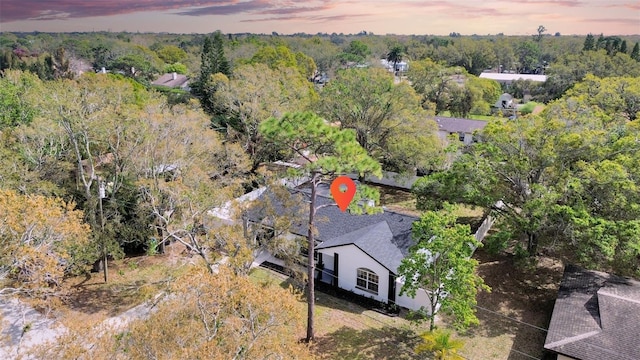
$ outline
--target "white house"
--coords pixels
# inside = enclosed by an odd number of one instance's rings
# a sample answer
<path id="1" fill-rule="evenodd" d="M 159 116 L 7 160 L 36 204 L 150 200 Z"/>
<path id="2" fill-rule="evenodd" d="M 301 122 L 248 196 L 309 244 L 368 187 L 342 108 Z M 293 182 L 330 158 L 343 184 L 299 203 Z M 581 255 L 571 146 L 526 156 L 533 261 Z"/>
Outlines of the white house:
<path id="1" fill-rule="evenodd" d="M 316 214 L 316 248 L 317 280 L 336 287 L 388 304 L 394 304 L 413 310 L 422 308 L 429 309 L 430 300 L 427 292 L 423 290 L 417 292 L 416 297 L 400 296 L 402 281 L 397 275 L 401 261 L 409 254 L 409 249 L 414 243 L 411 236 L 413 223 L 417 217 L 386 210 L 381 213 L 368 215 L 355 215 L 341 211 L 335 206 L 321 206 L 333 204 L 333 200 L 328 197 L 328 187 L 318 190 L 317 205 L 321 207 Z M 304 215 L 308 208 L 307 203 L 301 203 L 301 220 L 289 229 L 292 236 L 307 237 L 307 227 Z M 264 217 L 260 212 L 260 206 L 246 211 L 244 219 L 250 223 L 261 224 Z M 287 211 L 273 198 L 269 200 L 276 212 Z M 269 191 L 262 191 L 256 199 L 271 195 Z M 486 226 L 481 226 L 482 238 L 486 232 Z M 279 262 L 278 258 L 272 258 L 273 262 Z M 294 192 L 307 190 L 290 190 Z M 266 260 L 262 256 L 260 261 Z"/>
<path id="2" fill-rule="evenodd" d="M 397 214 L 388 212 L 388 219 L 329 240 L 320 243 L 317 248 L 318 254 L 318 265 L 320 269 L 318 280 L 355 293 L 367 297 L 373 298 L 384 303 L 394 304 L 410 309 L 417 310 L 423 307 L 428 310 L 430 301 L 426 292 L 422 290 L 417 293 L 415 298 L 411 298 L 405 295 L 401 296 L 402 280 L 396 276 L 398 267 L 408 251 L 408 247 L 412 244 L 409 234 L 405 232 L 394 235 L 390 225 L 388 221 L 407 221 L 411 222 L 416 219 Z"/>
<path id="3" fill-rule="evenodd" d="M 394 67 L 394 63 L 389 61 L 385 59 L 381 59 L 380 61 L 381 65 L 389 71 L 392 72 L 404 72 L 408 71 L 409 67 L 409 64 L 405 61 L 400 61 L 395 64 L 395 70 Z"/>

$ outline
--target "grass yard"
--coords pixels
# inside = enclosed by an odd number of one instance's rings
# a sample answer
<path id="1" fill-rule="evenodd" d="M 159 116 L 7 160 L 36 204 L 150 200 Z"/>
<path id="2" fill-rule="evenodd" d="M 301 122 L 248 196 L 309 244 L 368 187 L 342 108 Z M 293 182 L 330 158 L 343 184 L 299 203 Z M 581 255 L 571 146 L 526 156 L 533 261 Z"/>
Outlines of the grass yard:
<path id="1" fill-rule="evenodd" d="M 382 186 L 371 186 L 378 190 L 380 194 L 380 204 L 389 210 L 409 215 L 418 217 L 420 216 L 420 212 L 416 210 L 416 200 L 414 195 L 408 191 L 398 190 L 390 187 Z"/>
<path id="2" fill-rule="evenodd" d="M 501 359 L 516 360 L 526 360 L 532 357 L 539 359 L 543 358 L 543 347 L 546 334 L 545 330 L 548 326 L 564 267 L 561 262 L 548 258 L 540 258 L 537 265 L 529 270 L 516 266 L 513 256 L 499 255 L 491 255 L 480 248 L 474 256 L 480 263 L 478 270 L 479 274 L 492 289 L 490 293 L 479 293 L 477 315 L 481 324 L 461 337 L 466 344 L 462 353 L 469 360 Z"/>
<path id="3" fill-rule="evenodd" d="M 541 259 L 535 268 L 526 270 L 515 265 L 514 257 L 505 255 L 491 255 L 480 249 L 473 255 L 480 263 L 478 272 L 492 289 L 492 293 L 479 293 L 477 314 L 481 324 L 463 334 L 456 334 L 466 343 L 461 353 L 467 360 L 486 360 L 490 359 L 525 360 L 543 357 L 542 349 L 546 333 L 543 329 L 548 325 L 563 268 L 561 263 L 547 258 Z M 427 330 L 428 324 L 417 326 L 402 317 L 390 317 L 318 291 L 316 295 L 316 341 L 313 346 L 320 359 L 424 359 L 425 355 L 417 355 L 413 350 L 419 339 L 418 335 Z M 66 285 L 71 292 L 66 303 L 55 309 L 63 323 L 67 322 L 91 324 L 121 313 L 152 297 L 163 289 L 167 280 L 177 275 L 196 260 L 180 254 L 180 248 L 174 245 L 168 248 L 168 254 L 159 256 L 132 258 L 110 262 L 110 282 L 104 285 L 101 272 L 69 280 Z M 256 283 L 288 287 L 292 282 L 286 276 L 261 268 L 252 271 L 250 276 Z M 450 327 L 450 320 L 443 316 L 437 320 L 438 327 Z M 306 305 L 302 299 L 299 303 L 301 312 L 306 312 Z"/>
<path id="4" fill-rule="evenodd" d="M 183 247 L 176 244 L 167 247 L 167 253 L 162 255 L 133 257 L 120 260 L 109 261 L 109 283 L 104 283 L 103 272 L 93 273 L 82 276 L 67 279 L 63 285 L 68 294 L 62 304 L 54 308 L 58 318 L 65 324 L 69 321 L 75 323 L 96 324 L 109 317 L 118 315 L 155 296 L 169 285 L 169 280 L 179 275 L 181 271 L 186 270 L 186 262 L 193 260 L 183 257 L 178 251 Z"/>
<path id="5" fill-rule="evenodd" d="M 479 272 L 493 292 L 479 294 L 477 315 L 480 321 L 479 326 L 457 336 L 466 343 L 461 353 L 468 360 L 502 359 L 507 360 L 526 360 L 531 358 L 521 353 L 541 359 L 546 332 L 537 328 L 545 329 L 548 325 L 563 268 L 559 262 L 542 258 L 536 268 L 530 271 L 516 266 L 513 257 L 504 255 L 492 256 L 480 249 L 474 257 L 480 261 Z M 418 327 L 401 317 L 389 317 L 321 292 L 316 292 L 316 351 L 321 359 L 425 359 L 412 351 L 418 341 L 418 335 L 429 327 L 426 323 Z M 260 268 L 252 272 L 251 277 L 260 283 L 268 282 L 282 286 L 289 286 L 285 276 Z M 450 321 L 445 316 L 436 321 L 439 327 L 450 327 Z M 300 302 L 301 310 L 306 312 L 306 303 Z"/>
<path id="6" fill-rule="evenodd" d="M 422 212 L 416 209 L 416 198 L 412 193 L 383 186 L 373 186 L 380 192 L 380 204 L 389 210 L 417 217 L 420 217 Z M 483 209 L 479 207 L 476 207 L 464 204 L 457 204 L 454 212 L 458 217 L 458 222 L 464 224 L 469 224 L 473 229 L 477 228 L 483 219 Z"/>
<path id="7" fill-rule="evenodd" d="M 316 291 L 316 341 L 314 345 L 316 352 L 321 359 L 424 359 L 413 351 L 418 339 L 418 335 L 425 327 L 417 328 L 401 317 L 390 317 L 362 307 L 353 303 Z M 253 270 L 250 276 L 257 282 L 288 287 L 288 282 L 286 276 L 262 268 L 258 268 Z M 306 302 L 300 301 L 300 310 L 306 312 Z"/>

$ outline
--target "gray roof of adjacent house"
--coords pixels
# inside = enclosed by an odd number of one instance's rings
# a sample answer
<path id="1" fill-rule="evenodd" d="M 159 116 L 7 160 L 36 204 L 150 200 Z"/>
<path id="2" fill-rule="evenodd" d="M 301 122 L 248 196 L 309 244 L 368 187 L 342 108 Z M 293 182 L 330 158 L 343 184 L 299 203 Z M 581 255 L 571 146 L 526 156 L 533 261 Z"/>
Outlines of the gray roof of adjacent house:
<path id="1" fill-rule="evenodd" d="M 601 272 L 585 270 L 569 264 L 565 269 L 564 276 L 557 296 L 544 348 L 572 358 L 584 360 L 636 360 L 640 358 L 640 282 L 633 280 Z"/>
<path id="2" fill-rule="evenodd" d="M 438 125 L 439 130 L 451 133 L 472 133 L 477 130 L 482 130 L 487 125 L 487 121 L 461 118 L 456 118 L 435 116 L 435 120 Z"/>
<path id="3" fill-rule="evenodd" d="M 187 86 L 188 78 L 186 75 L 179 74 L 173 73 L 166 73 L 150 84 L 154 85 L 163 86 L 174 88 L 183 88 Z"/>
<path id="4" fill-rule="evenodd" d="M 317 249 L 353 244 L 391 271 L 396 273 L 401 260 L 409 253 L 409 247 L 414 244 L 411 238 L 412 224 L 418 218 L 386 210 L 382 213 L 367 215 L 356 215 L 340 211 L 337 206 L 326 206 L 317 211 L 315 224 L 318 231 L 315 239 L 320 243 Z M 302 203 L 301 221 L 293 226 L 290 231 L 296 235 L 307 236 L 306 220 L 308 215 L 308 203 Z M 319 195 L 317 199 L 317 205 L 325 205 L 334 203 L 332 199 Z M 250 220 L 256 221 L 261 218 L 259 211 L 249 210 L 247 214 Z M 278 207 L 277 201 L 272 201 L 277 212 L 285 212 L 282 206 Z M 267 190 L 262 196 L 270 196 Z M 320 190 L 320 194 L 326 193 Z"/>

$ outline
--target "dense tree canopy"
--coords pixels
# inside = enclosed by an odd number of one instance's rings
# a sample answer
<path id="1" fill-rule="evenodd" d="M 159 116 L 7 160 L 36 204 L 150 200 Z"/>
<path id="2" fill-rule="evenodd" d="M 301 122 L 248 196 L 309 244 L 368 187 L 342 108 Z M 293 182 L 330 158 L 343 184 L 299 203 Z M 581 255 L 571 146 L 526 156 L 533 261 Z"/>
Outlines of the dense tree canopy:
<path id="1" fill-rule="evenodd" d="M 223 111 L 223 115 L 214 117 L 212 127 L 225 133 L 227 138 L 238 142 L 251 157 L 254 164 L 254 168 L 264 161 L 278 159 L 278 149 L 264 143 L 258 130 L 260 123 L 272 116 L 278 117 L 289 111 L 298 111 L 308 109 L 317 95 L 309 82 L 305 80 L 295 68 L 284 67 L 274 71 L 264 64 L 250 64 L 238 67 L 231 78 L 220 75 L 212 77 L 212 83 L 217 89 L 212 99 Z"/>
<path id="2" fill-rule="evenodd" d="M 561 56 L 553 63 L 551 63 L 547 71 L 548 77 L 544 87 L 546 95 L 540 99 L 545 101 L 558 98 L 564 94 L 571 87 L 582 80 L 588 73 L 600 78 L 609 77 L 626 77 L 624 76 L 636 77 L 640 76 L 640 62 L 633 60 L 629 55 L 622 53 L 618 53 L 613 56 L 608 56 L 605 50 L 599 50 L 597 51 L 587 51 L 575 54 L 568 53 Z"/>
<path id="3" fill-rule="evenodd" d="M 273 70 L 277 70 L 287 68 L 291 68 L 295 69 L 304 77 L 308 79 L 312 77 L 316 70 L 316 65 L 313 59 L 301 52 L 293 52 L 287 47 L 283 45 L 273 47 L 266 46 L 259 49 L 253 56 L 250 61 L 253 64 L 261 63 L 266 65 Z"/>
<path id="4" fill-rule="evenodd" d="M 500 226 L 506 235 L 495 239 L 512 239 L 524 253 L 535 255 L 541 245 L 548 249 L 571 249 L 584 264 L 602 266 L 626 273 L 637 273 L 638 265 L 631 265 L 631 259 L 638 255 L 636 242 L 630 235 L 635 227 L 640 202 L 637 191 L 638 131 L 637 121 L 629 121 L 624 109 L 613 104 L 623 96 L 597 95 L 611 87 L 625 85 L 625 78 L 599 80 L 591 77 L 567 97 L 550 105 L 541 116 L 524 117 L 514 122 L 505 120 L 490 122 L 482 133 L 482 141 L 472 146 L 467 153 L 460 156 L 449 171 L 432 175 L 418 182 L 415 187 L 419 205 L 425 208 L 438 207 L 437 198 L 465 202 L 493 209 L 501 216 Z M 600 224 L 598 236 L 593 232 L 596 228 L 588 225 Z M 628 230 L 612 233 L 614 226 Z M 590 96 L 577 95 L 587 90 L 591 89 Z M 600 102 L 601 98 L 610 98 L 612 102 Z"/>
<path id="5" fill-rule="evenodd" d="M 436 135 L 436 127 L 434 122 L 428 118 L 428 113 L 420 107 L 419 97 L 407 83 L 394 84 L 393 77 L 387 70 L 373 68 L 371 69 L 350 69 L 339 72 L 335 78 L 321 90 L 319 106 L 320 112 L 327 120 L 337 123 L 343 129 L 353 129 L 359 144 L 366 150 L 368 154 L 384 164 L 390 170 L 402 171 L 434 168 L 439 162 L 440 141 Z"/>
<path id="6" fill-rule="evenodd" d="M 480 115 L 490 115 L 490 108 L 498 98 L 501 92 L 499 84 L 493 80 L 483 79 L 470 75 L 461 67 L 449 67 L 427 59 L 422 61 L 413 62 L 408 73 L 408 77 L 417 93 L 422 94 L 422 107 L 429 109 L 434 108 L 437 115 L 447 111 L 456 116 L 465 117 L 472 113 Z"/>

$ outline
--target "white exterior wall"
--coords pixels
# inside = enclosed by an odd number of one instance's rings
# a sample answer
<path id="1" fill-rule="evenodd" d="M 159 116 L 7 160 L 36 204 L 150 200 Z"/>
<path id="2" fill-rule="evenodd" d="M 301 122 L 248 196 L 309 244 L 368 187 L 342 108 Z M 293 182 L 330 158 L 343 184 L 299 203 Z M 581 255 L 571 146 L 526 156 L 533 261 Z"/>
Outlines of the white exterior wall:
<path id="1" fill-rule="evenodd" d="M 323 260 L 326 269 L 329 264 L 325 260 L 337 253 L 339 257 L 338 260 L 338 286 L 343 289 L 348 290 L 366 297 L 372 297 L 379 301 L 388 302 L 388 292 L 389 286 L 388 282 L 389 276 L 389 271 L 369 256 L 354 245 L 345 245 L 341 246 L 318 250 L 318 252 L 323 254 Z M 377 295 L 360 289 L 356 288 L 357 268 L 366 268 L 376 273 L 379 279 Z M 331 259 L 331 268 L 333 265 L 333 259 Z"/>
<path id="2" fill-rule="evenodd" d="M 425 290 L 419 289 L 416 293 L 415 298 L 411 298 L 405 294 L 405 295 L 400 296 L 400 291 L 402 287 L 402 282 L 398 279 L 396 282 L 396 304 L 403 307 L 413 310 L 419 310 L 422 306 L 429 315 L 431 311 L 430 299 L 429 296 Z"/>

